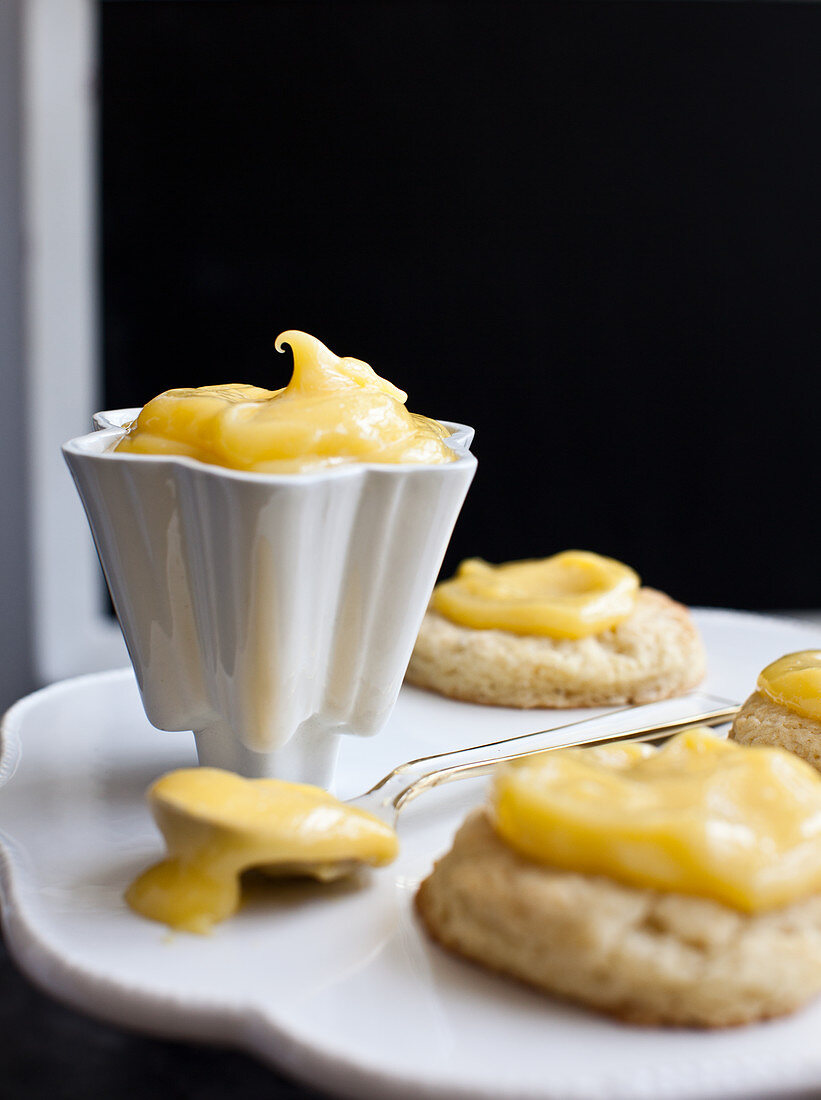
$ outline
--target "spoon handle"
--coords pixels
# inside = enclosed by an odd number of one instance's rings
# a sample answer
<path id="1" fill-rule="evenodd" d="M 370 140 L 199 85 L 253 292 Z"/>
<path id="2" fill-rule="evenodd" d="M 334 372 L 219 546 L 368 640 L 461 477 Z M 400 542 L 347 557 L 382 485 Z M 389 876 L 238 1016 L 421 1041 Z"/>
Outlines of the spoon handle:
<path id="1" fill-rule="evenodd" d="M 590 718 L 552 728 L 447 753 L 422 757 L 399 765 L 367 791 L 348 802 L 393 823 L 401 809 L 425 791 L 451 781 L 488 774 L 499 763 L 554 748 L 589 746 L 634 741 L 650 742 L 664 740 L 685 729 L 697 725 L 716 726 L 730 721 L 739 709 L 737 704 L 698 691 L 685 696 L 660 702 L 626 707 Z"/>

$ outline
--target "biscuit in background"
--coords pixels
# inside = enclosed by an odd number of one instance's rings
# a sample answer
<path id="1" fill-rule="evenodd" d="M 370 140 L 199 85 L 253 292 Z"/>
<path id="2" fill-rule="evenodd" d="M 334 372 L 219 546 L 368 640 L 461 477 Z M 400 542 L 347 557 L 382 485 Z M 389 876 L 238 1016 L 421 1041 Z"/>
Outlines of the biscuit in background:
<path id="1" fill-rule="evenodd" d="M 422 625 L 406 676 L 407 682 L 462 701 L 522 708 L 564 708 L 647 703 L 681 694 L 695 687 L 704 676 L 706 660 L 702 641 L 687 608 L 652 588 L 640 588 L 631 614 L 617 625 L 600 634 L 577 639 L 515 634 L 496 629 L 478 630 L 455 623 L 429 608 Z"/>

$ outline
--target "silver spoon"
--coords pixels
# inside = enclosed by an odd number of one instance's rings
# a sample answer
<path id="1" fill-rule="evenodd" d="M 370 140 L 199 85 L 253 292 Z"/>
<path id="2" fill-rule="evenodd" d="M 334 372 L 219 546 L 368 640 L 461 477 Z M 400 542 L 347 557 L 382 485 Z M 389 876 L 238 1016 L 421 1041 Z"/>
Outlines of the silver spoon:
<path id="1" fill-rule="evenodd" d="M 699 692 L 694 692 L 684 696 L 655 703 L 624 707 L 601 715 L 552 728 L 447 753 L 430 755 L 406 762 L 395 768 L 364 793 L 348 800 L 347 804 L 366 810 L 393 826 L 402 808 L 425 791 L 452 781 L 488 774 L 501 762 L 556 748 L 602 745 L 621 742 L 658 742 L 693 726 L 716 726 L 730 721 L 740 709 L 738 705 L 722 698 Z M 567 739 L 556 745 L 556 734 L 565 734 Z"/>

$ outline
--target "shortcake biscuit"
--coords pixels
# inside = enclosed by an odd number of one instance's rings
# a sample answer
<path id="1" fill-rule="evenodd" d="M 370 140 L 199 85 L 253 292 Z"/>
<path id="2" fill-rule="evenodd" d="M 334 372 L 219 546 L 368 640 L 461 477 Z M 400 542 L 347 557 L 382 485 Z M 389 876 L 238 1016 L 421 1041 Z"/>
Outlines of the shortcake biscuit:
<path id="1" fill-rule="evenodd" d="M 463 701 L 514 707 L 577 707 L 645 703 L 673 696 L 693 688 L 705 674 L 705 655 L 701 639 L 687 609 L 661 592 L 642 587 L 638 593 L 633 611 L 620 624 L 600 634 L 576 639 L 556 639 L 543 636 L 515 634 L 496 629 L 476 629 L 456 624 L 429 608 L 423 622 L 406 676 L 408 682 Z"/>
<path id="2" fill-rule="evenodd" d="M 738 1025 L 788 1013 L 821 992 L 821 895 L 759 915 L 744 913 L 708 899 L 629 886 L 608 878 L 557 869 L 523 858 L 497 836 L 485 811 L 476 811 L 462 826 L 450 851 L 418 889 L 416 908 L 428 933 L 443 946 L 463 956 L 553 994 L 579 1001 L 606 1013 L 634 1023 L 703 1027 Z"/>
<path id="3" fill-rule="evenodd" d="M 794 753 L 821 771 L 821 722 L 799 714 L 783 705 L 770 699 L 761 692 L 755 692 L 745 702 L 736 716 L 729 737 L 745 745 L 767 745 L 781 747 Z"/>

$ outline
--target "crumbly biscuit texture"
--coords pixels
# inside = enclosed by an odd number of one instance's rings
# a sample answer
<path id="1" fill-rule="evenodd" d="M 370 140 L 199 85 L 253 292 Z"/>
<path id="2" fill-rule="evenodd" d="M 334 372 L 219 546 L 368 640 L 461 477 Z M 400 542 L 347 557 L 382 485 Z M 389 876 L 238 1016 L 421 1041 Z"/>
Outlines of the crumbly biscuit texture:
<path id="1" fill-rule="evenodd" d="M 517 635 L 499 630 L 477 630 L 454 623 L 428 609 L 407 671 L 407 682 L 465 701 L 515 707 L 575 707 L 645 703 L 673 696 L 694 687 L 704 676 L 705 656 L 701 639 L 687 609 L 660 592 L 645 587 L 639 592 L 633 613 L 618 626 L 599 635 L 576 640 Z"/>
<path id="2" fill-rule="evenodd" d="M 429 934 L 447 949 L 548 992 L 580 1002 L 633 1023 L 719 1028 L 786 1014 L 821 992 L 821 896 L 764 914 L 748 915 L 707 899 L 630 887 L 604 877 L 562 871 L 523 859 L 498 837 L 484 811 L 477 811 L 464 823 L 451 849 L 420 888 L 416 900 L 417 911 Z"/>
<path id="3" fill-rule="evenodd" d="M 821 772 L 821 723 L 801 715 L 770 699 L 762 693 L 756 691 L 748 698 L 735 718 L 729 737 L 741 744 L 777 746 L 793 752 Z"/>

